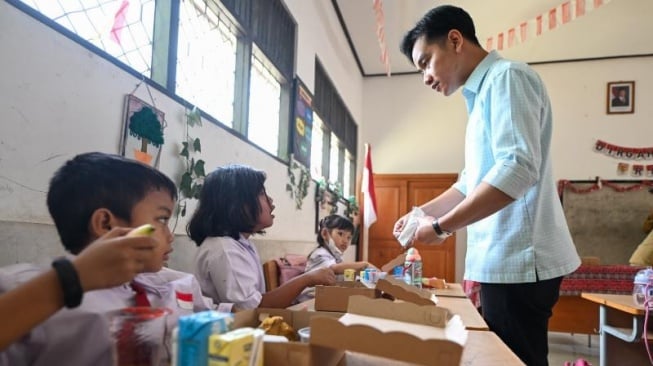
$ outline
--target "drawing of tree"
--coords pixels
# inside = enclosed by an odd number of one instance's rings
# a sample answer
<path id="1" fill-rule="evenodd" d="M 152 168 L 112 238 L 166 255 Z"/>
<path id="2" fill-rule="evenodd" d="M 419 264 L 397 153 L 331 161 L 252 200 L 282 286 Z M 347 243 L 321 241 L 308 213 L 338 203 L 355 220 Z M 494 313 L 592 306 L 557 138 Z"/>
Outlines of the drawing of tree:
<path id="1" fill-rule="evenodd" d="M 149 107 L 144 107 L 133 114 L 130 118 L 129 131 L 130 135 L 142 141 L 141 148 L 142 152 L 147 153 L 147 147 L 148 143 L 152 143 L 156 147 L 160 146 L 164 143 L 162 126 L 153 109 Z"/>

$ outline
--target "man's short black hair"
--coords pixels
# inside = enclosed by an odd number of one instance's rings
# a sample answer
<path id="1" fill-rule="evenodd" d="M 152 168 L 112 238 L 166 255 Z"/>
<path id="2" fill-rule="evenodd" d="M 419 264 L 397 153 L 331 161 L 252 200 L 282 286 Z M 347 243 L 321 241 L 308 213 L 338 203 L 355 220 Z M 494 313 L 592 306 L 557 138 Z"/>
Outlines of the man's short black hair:
<path id="1" fill-rule="evenodd" d="M 264 183 L 266 179 L 266 174 L 249 166 L 239 165 L 228 165 L 219 168 L 209 174 L 204 181 L 197 208 L 187 226 L 187 234 L 199 247 L 207 237 L 229 236 L 238 241 L 241 233 L 253 233 L 261 212 L 261 207 L 258 196 L 265 191 Z"/>
<path id="2" fill-rule="evenodd" d="M 435 42 L 443 40 L 448 34 L 450 30 L 455 29 L 459 31 L 465 39 L 472 41 L 476 45 L 480 46 L 476 36 L 475 27 L 472 18 L 466 11 L 461 8 L 449 5 L 442 5 L 432 9 L 423 16 L 412 29 L 405 34 L 400 45 L 401 52 L 413 63 L 412 56 L 413 48 L 416 42 L 420 37 L 425 36 L 427 43 Z"/>
<path id="3" fill-rule="evenodd" d="M 70 253 L 79 254 L 90 242 L 89 221 L 94 211 L 104 207 L 121 219 L 130 221 L 133 207 L 153 190 L 167 190 L 174 201 L 177 197 L 177 188 L 172 180 L 156 169 L 136 161 L 117 155 L 95 152 L 78 154 L 57 170 L 50 181 L 47 197 L 47 206 L 56 226 L 63 245 Z"/>

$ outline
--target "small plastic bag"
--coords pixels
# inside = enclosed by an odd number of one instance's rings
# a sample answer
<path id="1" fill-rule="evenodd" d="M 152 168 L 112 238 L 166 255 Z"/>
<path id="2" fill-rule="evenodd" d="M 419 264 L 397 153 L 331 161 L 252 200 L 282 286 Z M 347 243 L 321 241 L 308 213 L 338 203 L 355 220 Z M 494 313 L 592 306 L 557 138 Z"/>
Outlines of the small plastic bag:
<path id="1" fill-rule="evenodd" d="M 402 247 L 407 247 L 412 242 L 415 235 L 416 230 L 418 229 L 419 223 L 418 219 L 423 217 L 426 215 L 421 208 L 414 206 L 406 220 L 403 230 L 397 238 Z"/>

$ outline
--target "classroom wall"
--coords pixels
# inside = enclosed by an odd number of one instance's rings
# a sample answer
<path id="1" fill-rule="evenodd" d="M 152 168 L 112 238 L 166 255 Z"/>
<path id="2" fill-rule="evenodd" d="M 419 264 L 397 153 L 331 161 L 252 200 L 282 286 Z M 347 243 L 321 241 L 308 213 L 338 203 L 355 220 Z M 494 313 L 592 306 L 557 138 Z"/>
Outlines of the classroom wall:
<path id="1" fill-rule="evenodd" d="M 0 75 L 0 108 L 2 119 L 0 126 L 0 255 L 0 265 L 26 261 L 41 261 L 62 252 L 46 208 L 45 199 L 49 178 L 64 161 L 81 152 L 94 151 L 118 153 L 124 96 L 133 91 L 139 79 L 5 2 L 0 0 L 0 47 L 3 51 Z M 201 136 L 207 171 L 228 163 L 247 164 L 267 172 L 266 190 L 275 201 L 275 225 L 268 229 L 266 235 L 255 239 L 264 260 L 271 256 L 288 253 L 308 253 L 315 245 L 315 214 L 312 185 L 302 210 L 296 210 L 294 202 L 285 190 L 287 179 L 286 165 L 220 127 L 204 120 L 203 127 L 193 127 L 192 135 Z M 333 11 L 322 2 L 308 2 L 295 0 L 286 2 L 299 26 L 297 68 L 299 76 L 312 91 L 315 57 L 319 57 L 356 120 L 361 120 L 362 79 L 350 53 L 343 52 L 344 35 L 330 31 L 338 24 Z M 164 112 L 167 124 L 159 169 L 177 181 L 183 167 L 178 155 L 183 134 L 184 109 L 182 105 L 154 88 L 150 88 L 156 107 Z M 196 247 L 184 237 L 185 223 L 183 218 L 176 227 L 177 238 L 170 266 L 187 271 Z M 150 101 L 146 86 L 142 85 L 134 94 L 141 99 Z M 350 257 L 354 256 L 354 248 L 347 252 Z"/>

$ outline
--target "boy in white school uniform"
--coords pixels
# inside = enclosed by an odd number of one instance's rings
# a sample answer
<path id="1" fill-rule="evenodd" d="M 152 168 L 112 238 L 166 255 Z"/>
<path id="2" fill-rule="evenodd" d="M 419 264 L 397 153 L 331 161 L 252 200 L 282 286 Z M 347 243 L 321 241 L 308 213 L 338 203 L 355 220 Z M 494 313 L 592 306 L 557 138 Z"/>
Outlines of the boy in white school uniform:
<path id="1" fill-rule="evenodd" d="M 113 366 L 112 342 L 109 330 L 109 313 L 122 308 L 136 306 L 166 307 L 172 311 L 167 322 L 169 327 L 174 326 L 179 315 L 215 308 L 213 303 L 202 295 L 199 285 L 192 274 L 162 268 L 172 249 L 173 236 L 168 227 L 168 222 L 174 210 L 176 198 L 176 187 L 170 179 L 155 169 L 120 156 L 101 153 L 86 153 L 77 156 L 67 162 L 56 172 L 51 181 L 47 199 L 48 208 L 53 219 L 64 247 L 73 255 L 80 253 L 90 243 L 115 227 L 136 227 L 147 223 L 154 227 L 153 237 L 158 242 L 156 260 L 151 263 L 143 263 L 143 272 L 130 283 L 108 289 L 91 291 L 83 295 L 75 270 L 66 259 L 59 259 L 54 266 L 60 272 L 66 307 L 0 354 L 0 365 L 14 366 L 25 365 L 35 366 L 64 364 L 74 366 Z M 0 269 L 0 292 L 6 291 L 42 272 L 42 268 L 32 265 L 21 264 Z M 139 294 L 141 287 L 145 293 Z"/>

